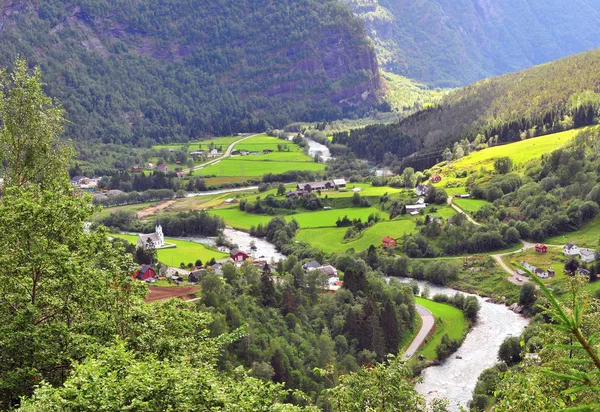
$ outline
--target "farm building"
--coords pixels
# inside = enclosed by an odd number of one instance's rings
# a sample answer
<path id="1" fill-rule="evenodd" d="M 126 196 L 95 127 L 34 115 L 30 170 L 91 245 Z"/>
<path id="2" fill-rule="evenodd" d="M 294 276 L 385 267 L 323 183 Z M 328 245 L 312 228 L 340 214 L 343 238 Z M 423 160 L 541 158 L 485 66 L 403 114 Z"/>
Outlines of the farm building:
<path id="1" fill-rule="evenodd" d="M 321 182 L 303 183 L 297 184 L 297 190 L 300 191 L 310 192 L 318 190 L 324 190 L 333 189 L 333 183 L 330 181 L 325 181 Z"/>
<path id="2" fill-rule="evenodd" d="M 155 166 L 154 165 L 153 163 L 147 163 L 145 167 L 148 170 L 153 170 Z"/>
<path id="3" fill-rule="evenodd" d="M 417 196 L 427 196 L 430 190 L 430 187 L 426 185 L 420 184 L 421 185 L 417 185 L 416 190 L 415 188 Z"/>
<path id="4" fill-rule="evenodd" d="M 542 244 L 536 244 L 535 248 L 537 253 L 547 253 L 547 249 L 548 249 L 546 245 Z"/>
<path id="5" fill-rule="evenodd" d="M 594 251 L 590 249 L 582 249 L 584 248 L 580 249 L 580 257 L 583 262 L 588 263 L 594 262 L 596 259 L 595 255 L 595 251 Z"/>
<path id="6" fill-rule="evenodd" d="M 248 257 L 248 254 L 238 249 L 231 249 L 230 252 L 230 257 L 236 262 L 241 262 L 245 261 Z"/>
<path id="7" fill-rule="evenodd" d="M 156 276 L 156 271 L 149 265 L 142 265 L 135 273 L 134 275 L 134 279 L 142 280 L 146 281 L 148 279 L 154 279 Z"/>
<path id="8" fill-rule="evenodd" d="M 386 249 L 390 247 L 396 247 L 397 245 L 397 241 L 393 238 L 389 236 L 386 236 L 382 241 L 382 248 Z"/>
<path id="9" fill-rule="evenodd" d="M 471 194 L 459 194 L 455 196 L 457 198 L 462 199 L 460 198 L 464 199 L 467 199 L 471 197 Z"/>
<path id="10" fill-rule="evenodd" d="M 289 191 L 286 193 L 286 197 L 288 198 L 292 198 L 299 197 L 304 195 L 304 193 L 302 190 L 299 190 L 295 191 Z"/>
<path id="11" fill-rule="evenodd" d="M 327 283 L 323 288 L 324 291 L 334 293 L 342 287 L 343 283 L 343 281 L 339 281 L 341 280 L 336 276 L 337 277 L 333 277 L 329 278 Z"/>
<path id="12" fill-rule="evenodd" d="M 135 167 L 134 165 L 131 169 L 132 172 L 140 172 L 144 169 L 141 166 L 137 165 Z"/>
<path id="13" fill-rule="evenodd" d="M 303 266 L 303 268 L 308 271 L 314 270 L 322 265 L 317 261 L 313 261 L 315 260 L 307 262 Z"/>
<path id="14" fill-rule="evenodd" d="M 563 249 L 563 254 L 566 256 L 576 256 L 580 254 L 580 251 L 578 247 L 572 243 L 569 243 L 565 245 Z"/>
<path id="15" fill-rule="evenodd" d="M 335 188 L 337 189 L 341 188 L 345 188 L 346 187 L 346 183 L 345 179 L 333 179 L 333 183 Z"/>
<path id="16" fill-rule="evenodd" d="M 165 164 L 159 164 L 157 167 L 158 170 L 163 172 L 167 172 L 169 170 L 167 165 Z"/>
<path id="17" fill-rule="evenodd" d="M 438 173 L 434 174 L 430 177 L 430 181 L 433 183 L 437 183 L 441 182 L 442 178 Z"/>
<path id="18" fill-rule="evenodd" d="M 337 269 L 334 267 L 330 265 L 324 265 L 314 269 L 323 273 L 329 277 L 337 277 Z"/>
<path id="19" fill-rule="evenodd" d="M 417 215 L 418 214 L 420 210 L 426 208 L 427 206 L 427 204 L 423 203 L 422 204 L 406 205 L 405 207 L 407 215 L 408 214 L 413 214 L 415 211 Z"/>

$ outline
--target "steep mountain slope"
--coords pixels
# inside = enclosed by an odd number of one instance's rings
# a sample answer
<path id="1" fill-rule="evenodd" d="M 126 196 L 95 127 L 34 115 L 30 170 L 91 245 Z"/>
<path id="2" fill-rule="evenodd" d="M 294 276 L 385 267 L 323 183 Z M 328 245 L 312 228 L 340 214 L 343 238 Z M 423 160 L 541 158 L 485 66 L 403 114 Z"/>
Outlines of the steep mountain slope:
<path id="1" fill-rule="evenodd" d="M 451 93 L 442 99 L 439 105 L 417 113 L 393 125 L 368 127 L 364 129 L 335 135 L 333 142 L 349 145 L 359 156 L 381 161 L 387 151 L 401 158 L 410 156 L 419 151 L 422 156 L 411 156 L 418 166 L 418 159 L 422 160 L 422 166 L 426 167 L 439 160 L 443 149 L 464 138 L 472 140 L 480 133 L 487 141 L 492 136 L 496 142 L 507 142 L 594 123 L 600 114 L 600 77 L 597 72 L 600 65 L 600 48 L 519 72 L 484 80 Z"/>
<path id="2" fill-rule="evenodd" d="M 8 66 L 19 55 L 25 56 L 31 64 L 41 64 L 48 92 L 64 105 L 72 122 L 67 135 L 79 139 L 91 138 L 111 142 L 141 142 L 146 138 L 163 141 L 193 137 L 203 133 L 227 133 L 265 129 L 265 121 L 277 127 L 293 120 L 325 120 L 340 117 L 344 111 L 359 111 L 378 101 L 381 83 L 374 51 L 360 20 L 336 0 L 205 0 L 198 2 L 187 0 L 44 0 L 0 0 L 0 65 Z"/>
<path id="3" fill-rule="evenodd" d="M 432 85 L 453 87 L 471 83 L 480 79 L 526 68 L 600 46 L 600 2 L 592 0 L 469 0 L 340 0 L 352 8 L 364 21 L 376 45 L 380 62 L 385 69 Z"/>

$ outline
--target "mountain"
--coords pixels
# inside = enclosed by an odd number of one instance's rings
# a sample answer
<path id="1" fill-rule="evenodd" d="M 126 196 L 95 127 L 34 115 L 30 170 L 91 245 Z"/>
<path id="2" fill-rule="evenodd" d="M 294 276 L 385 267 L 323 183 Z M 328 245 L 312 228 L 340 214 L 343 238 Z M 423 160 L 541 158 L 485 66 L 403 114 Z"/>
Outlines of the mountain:
<path id="1" fill-rule="evenodd" d="M 385 69 L 434 86 L 455 87 L 471 83 L 480 79 L 523 69 L 600 46 L 600 2 L 594 0 L 477 0 L 341 0 L 363 19 L 376 46 L 381 65 Z"/>
<path id="2" fill-rule="evenodd" d="M 382 83 L 373 47 L 360 20 L 336 0 L 205 0 L 198 2 L 190 0 L 20 0 L 0 0 L 0 63 L 9 67 L 18 55 L 26 57 L 30 65 L 39 64 L 44 74 L 47 92 L 66 108 L 70 122 L 66 134 L 71 138 L 142 144 L 151 141 L 185 140 L 205 133 L 226 134 L 241 131 L 264 130 L 268 125 L 281 126 L 293 120 L 313 121 L 339 118 L 345 113 L 360 112 L 379 101 Z"/>
<path id="3" fill-rule="evenodd" d="M 420 167 L 428 167 L 440 160 L 443 149 L 462 139 L 474 140 L 480 133 L 479 141 L 494 138 L 494 143 L 508 142 L 595 123 L 600 116 L 600 77 L 597 72 L 600 65 L 600 48 L 522 71 L 484 80 L 455 91 L 445 96 L 438 105 L 416 113 L 395 124 L 372 126 L 334 135 L 333 142 L 347 145 L 359 156 L 382 162 L 387 151 L 399 158 L 409 158 L 410 164 Z"/>

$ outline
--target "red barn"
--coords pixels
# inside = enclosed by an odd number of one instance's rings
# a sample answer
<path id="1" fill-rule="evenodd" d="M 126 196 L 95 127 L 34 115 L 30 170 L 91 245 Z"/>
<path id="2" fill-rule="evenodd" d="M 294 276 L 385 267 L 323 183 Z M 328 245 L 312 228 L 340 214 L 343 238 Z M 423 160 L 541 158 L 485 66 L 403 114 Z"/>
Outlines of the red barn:
<path id="1" fill-rule="evenodd" d="M 142 265 L 138 271 L 134 273 L 134 279 L 143 280 L 149 279 L 150 278 L 154 278 L 156 274 L 155 270 L 150 266 L 148 265 Z"/>
<path id="2" fill-rule="evenodd" d="M 248 257 L 248 255 L 242 251 L 241 251 L 237 249 L 234 249 L 230 250 L 230 256 L 233 260 L 237 262 L 241 262 L 245 261 Z"/>
<path id="3" fill-rule="evenodd" d="M 547 253 L 547 246 L 543 244 L 536 244 L 535 248 L 537 253 Z"/>
<path id="4" fill-rule="evenodd" d="M 397 245 L 397 241 L 389 236 L 386 236 L 382 241 L 382 248 L 386 249 L 390 247 L 396 247 Z"/>
<path id="5" fill-rule="evenodd" d="M 430 177 L 430 181 L 433 183 L 439 183 L 442 179 L 442 178 L 438 173 L 434 174 Z"/>

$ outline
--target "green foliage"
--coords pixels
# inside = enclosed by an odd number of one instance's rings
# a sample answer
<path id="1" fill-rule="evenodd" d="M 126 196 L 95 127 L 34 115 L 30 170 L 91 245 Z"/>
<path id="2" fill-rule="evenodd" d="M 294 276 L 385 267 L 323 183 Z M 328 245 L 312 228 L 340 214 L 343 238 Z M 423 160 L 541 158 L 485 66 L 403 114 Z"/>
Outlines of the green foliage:
<path id="1" fill-rule="evenodd" d="M 495 171 L 499 174 L 506 174 L 510 172 L 512 170 L 513 166 L 513 162 L 511 158 L 509 157 L 501 157 L 503 158 L 496 159 L 494 162 L 494 167 Z"/>

